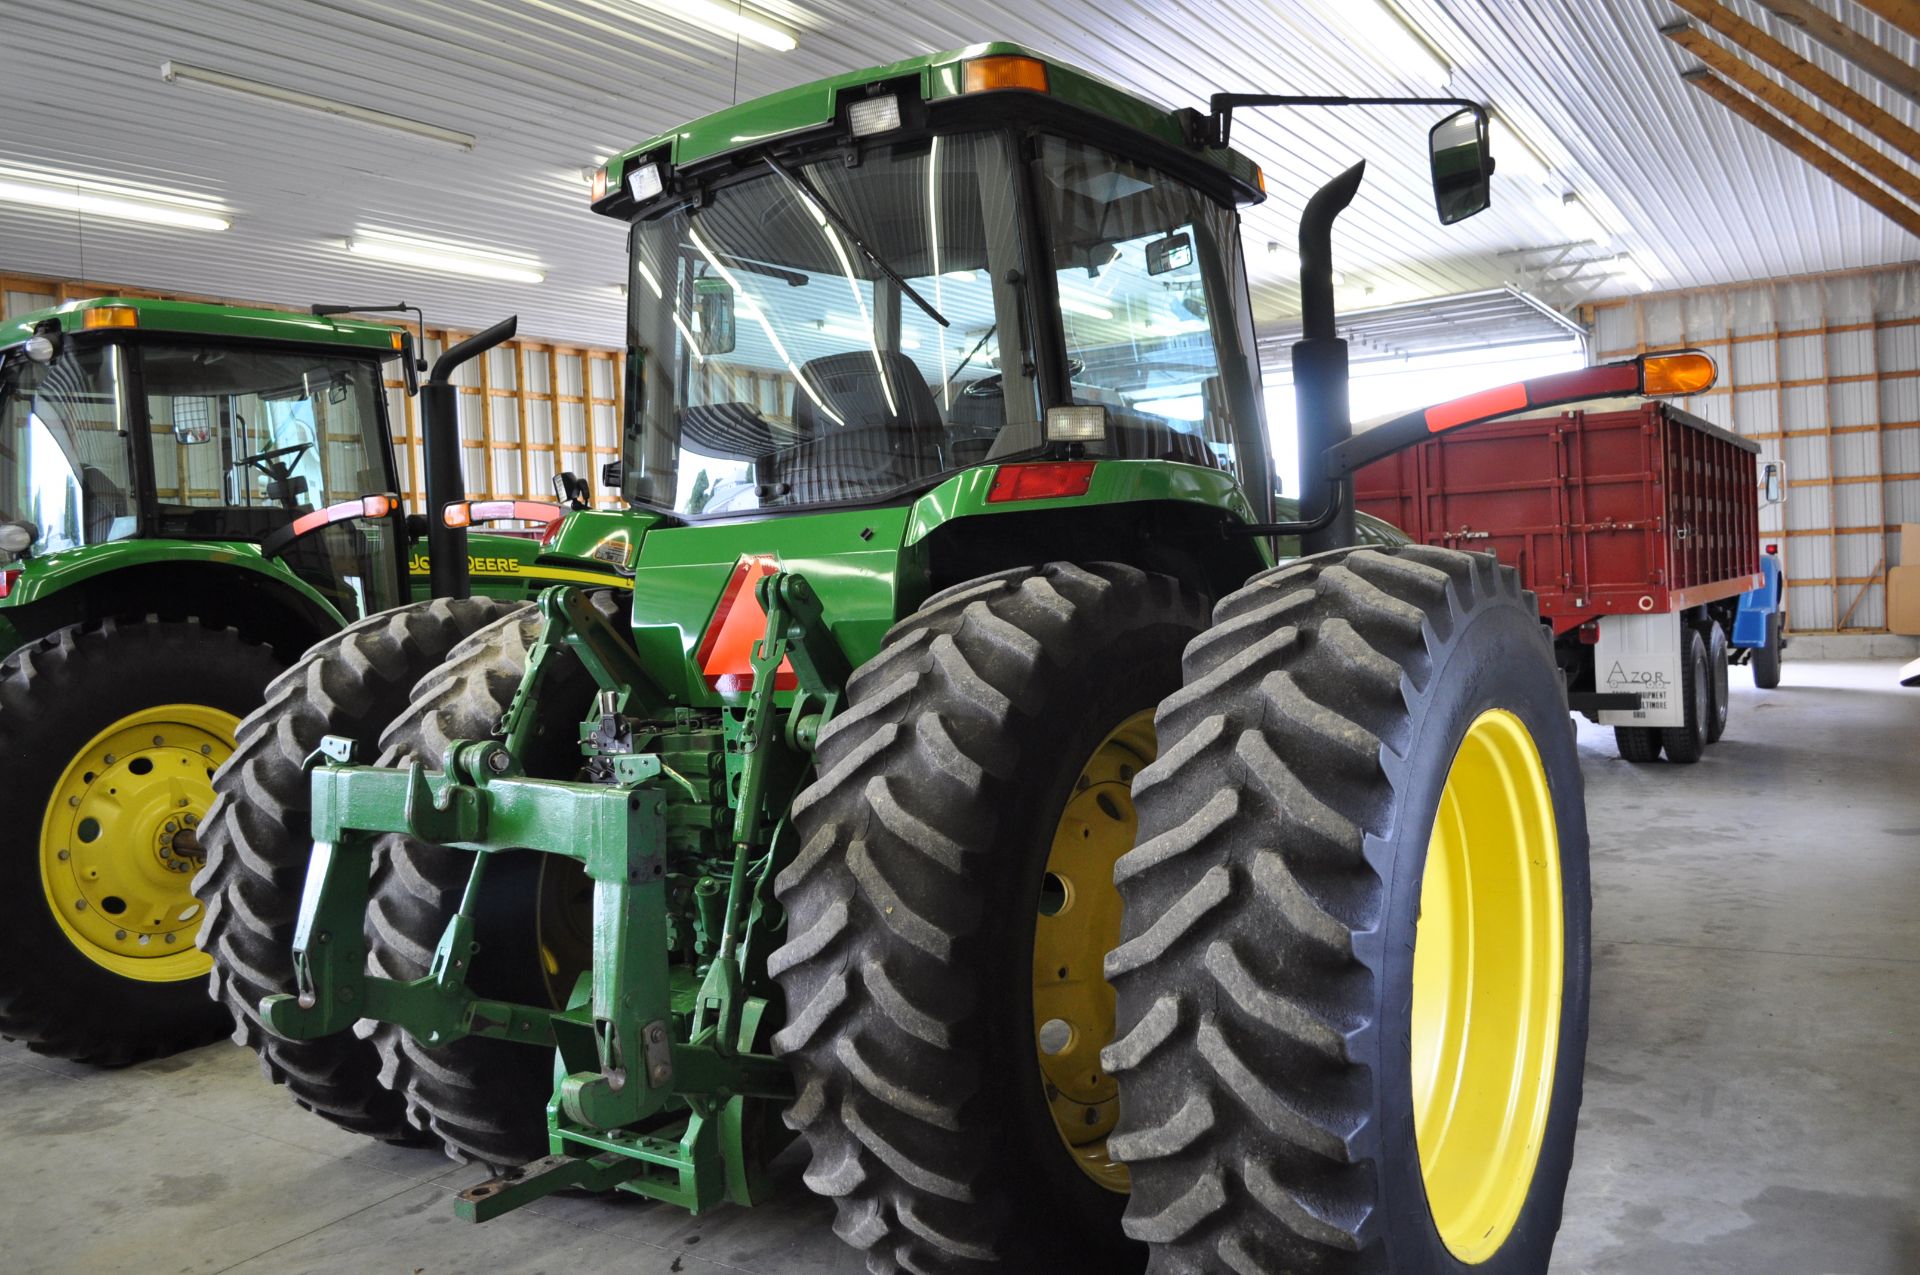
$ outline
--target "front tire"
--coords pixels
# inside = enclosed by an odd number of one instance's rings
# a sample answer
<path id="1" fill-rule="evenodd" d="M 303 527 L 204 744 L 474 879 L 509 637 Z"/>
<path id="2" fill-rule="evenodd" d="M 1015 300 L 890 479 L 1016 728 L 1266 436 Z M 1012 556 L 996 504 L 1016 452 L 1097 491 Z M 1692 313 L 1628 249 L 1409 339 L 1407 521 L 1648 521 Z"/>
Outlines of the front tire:
<path id="1" fill-rule="evenodd" d="M 231 752 L 238 720 L 257 706 L 280 665 L 270 650 L 228 629 L 150 618 L 79 623 L 30 643 L 0 662 L 0 764 L 18 801 L 0 832 L 0 895 L 14 907 L 0 940 L 0 1034 L 26 1041 L 34 1051 L 101 1065 L 123 1065 L 212 1041 L 228 1029 L 227 1015 L 204 994 L 209 961 L 193 944 L 203 916 L 190 888 L 198 826 L 213 802 L 213 773 Z"/>
<path id="2" fill-rule="evenodd" d="M 1781 614 L 1776 611 L 1765 616 L 1765 634 L 1763 644 L 1753 652 L 1751 663 L 1755 686 L 1760 689 L 1775 689 L 1780 685 L 1783 641 Z"/>
<path id="3" fill-rule="evenodd" d="M 1205 621 L 1200 598 L 1173 580 L 1116 564 L 1052 564 L 989 576 L 939 593 L 891 630 L 880 653 L 852 675 L 846 707 L 820 737 L 816 778 L 791 809 L 800 852 L 775 883 L 789 916 L 786 942 L 768 961 L 788 1000 L 787 1024 L 773 1042 L 793 1065 L 798 1095 L 786 1119 L 810 1144 L 809 1187 L 836 1200 L 838 1234 L 865 1252 L 872 1273 L 990 1270 L 1138 1271 L 1146 1254 L 1119 1231 L 1126 1179 L 1107 1149 L 1117 1093 L 1097 1054 L 1112 1030 L 1112 1001 L 1098 964 L 1120 931 L 1110 867 L 1134 840 L 1130 780 L 1153 755 L 1150 711 L 1178 684 L 1179 652 Z"/>
<path id="4" fill-rule="evenodd" d="M 1380 1271 L 1515 1274 L 1545 1270 L 1560 1218 L 1581 1096 L 1589 974 L 1587 845 L 1581 779 L 1563 688 L 1530 597 L 1492 556 L 1412 546 L 1323 553 L 1266 573 L 1220 604 L 1213 627 L 1187 650 L 1184 689 L 1161 706 L 1159 760 L 1137 781 L 1142 840 L 1115 870 L 1126 905 L 1125 940 L 1106 963 L 1119 994 L 1119 1036 L 1104 1056 L 1124 1086 L 1117 1148 L 1133 1172 L 1126 1230 L 1153 1246 L 1152 1272 Z"/>

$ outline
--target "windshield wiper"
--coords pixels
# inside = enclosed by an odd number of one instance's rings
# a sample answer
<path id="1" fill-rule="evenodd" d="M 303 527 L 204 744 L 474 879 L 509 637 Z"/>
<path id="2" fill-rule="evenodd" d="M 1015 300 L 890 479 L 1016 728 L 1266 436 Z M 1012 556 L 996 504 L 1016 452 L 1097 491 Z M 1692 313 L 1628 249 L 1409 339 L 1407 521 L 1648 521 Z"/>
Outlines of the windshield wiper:
<path id="1" fill-rule="evenodd" d="M 790 170 L 769 153 L 763 157 L 768 166 L 791 185 L 806 195 L 814 206 L 879 270 L 922 310 L 942 327 L 951 327 L 949 320 L 917 291 L 858 234 L 852 227 L 803 176 Z"/>

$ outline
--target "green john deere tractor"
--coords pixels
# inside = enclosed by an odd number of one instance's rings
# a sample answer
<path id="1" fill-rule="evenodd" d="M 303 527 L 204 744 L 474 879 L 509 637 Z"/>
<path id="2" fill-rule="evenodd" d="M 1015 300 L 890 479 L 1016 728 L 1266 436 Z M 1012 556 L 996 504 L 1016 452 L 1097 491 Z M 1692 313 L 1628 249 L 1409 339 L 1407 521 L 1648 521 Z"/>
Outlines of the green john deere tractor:
<path id="1" fill-rule="evenodd" d="M 400 358 L 414 382 L 411 336 L 380 324 L 199 304 L 108 298 L 25 315 L 0 326 L 0 749 L 15 817 L 0 835 L 0 893 L 11 913 L 0 933 L 0 1031 L 47 1053 L 118 1064 L 205 1040 L 225 1029 L 226 1015 L 203 991 L 211 962 L 194 944 L 205 915 L 188 885 L 204 856 L 198 834 L 213 800 L 212 773 L 233 752 L 238 721 L 258 707 L 270 682 L 317 642 L 426 590 L 430 567 L 420 527 L 402 521 L 383 381 L 385 363 Z M 523 600 L 555 580 L 620 583 L 607 564 L 542 566 L 536 540 L 495 534 L 475 546 L 483 592 Z M 425 418 L 431 462 L 458 455 L 450 403 Z M 479 599 L 442 605 L 446 624 L 476 628 L 503 613 L 503 605 Z M 465 522 L 532 509 L 460 503 Z M 464 531 L 443 530 L 451 566 L 465 560 Z"/>
<path id="2" fill-rule="evenodd" d="M 274 913 L 292 953 L 268 978 L 249 968 L 263 1053 L 305 1106 L 381 1137 L 422 1135 L 496 1171 L 457 1204 L 479 1221 L 565 1188 L 617 1189 L 695 1209 L 762 1198 L 768 1159 L 794 1133 L 812 1150 L 806 1176 L 873 1270 L 1542 1270 L 1557 1227 L 1579 1106 L 1589 971 L 1584 804 L 1562 684 L 1532 600 L 1492 557 L 1402 544 L 1358 547 L 1347 474 L 1472 412 L 1348 437 L 1345 348 L 1333 329 L 1330 228 L 1360 183 L 1356 167 L 1314 197 L 1301 226 L 1307 335 L 1295 352 L 1311 517 L 1277 522 L 1237 210 L 1262 198 L 1260 170 L 1226 144 L 1235 107 L 1363 101 L 1222 96 L 1208 113 L 1166 110 L 1022 48 L 992 43 L 832 78 L 701 118 L 611 159 L 593 206 L 630 227 L 629 347 L 620 514 L 580 515 L 582 537 L 627 536 L 628 595 L 561 587 L 464 641 L 411 688 L 374 687 L 391 720 L 344 706 L 374 680 L 372 643 L 308 674 L 338 679 L 336 698 L 271 706 L 247 728 L 277 744 L 216 781 L 257 874 L 205 899 Z M 1449 100 L 1430 141 L 1442 220 L 1483 208 L 1491 166 L 1481 108 Z M 297 910 L 272 881 L 310 866 Z M 291 801 L 311 813 L 311 842 L 285 831 Z M 1276 562 L 1275 541 L 1298 536 L 1308 556 Z"/>

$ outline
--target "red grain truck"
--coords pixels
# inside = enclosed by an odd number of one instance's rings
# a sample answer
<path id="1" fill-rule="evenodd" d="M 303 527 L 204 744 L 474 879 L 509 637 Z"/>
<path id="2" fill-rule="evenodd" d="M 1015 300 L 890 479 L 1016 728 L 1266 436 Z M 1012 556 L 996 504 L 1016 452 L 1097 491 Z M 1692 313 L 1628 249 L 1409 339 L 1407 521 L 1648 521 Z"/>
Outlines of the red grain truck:
<path id="1" fill-rule="evenodd" d="M 1777 662 L 1779 572 L 1764 568 L 1757 513 L 1763 495 L 1777 500 L 1779 476 L 1772 462 L 1763 488 L 1759 446 L 1659 400 L 1633 396 L 1548 415 L 1532 414 L 1444 434 L 1356 470 L 1356 507 L 1400 527 L 1418 543 L 1491 552 L 1518 570 L 1552 629 L 1572 708 L 1614 729 L 1621 757 L 1634 761 L 1693 762 L 1725 729 L 1728 707 L 1727 670 L 1742 603 L 1768 604 L 1773 622 L 1760 624 Z"/>

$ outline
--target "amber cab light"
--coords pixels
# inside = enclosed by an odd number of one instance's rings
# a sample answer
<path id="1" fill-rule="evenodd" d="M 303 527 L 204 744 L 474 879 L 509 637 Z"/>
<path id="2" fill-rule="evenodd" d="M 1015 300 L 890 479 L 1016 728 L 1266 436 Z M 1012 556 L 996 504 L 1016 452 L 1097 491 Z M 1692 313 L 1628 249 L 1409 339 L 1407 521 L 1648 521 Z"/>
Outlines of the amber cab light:
<path id="1" fill-rule="evenodd" d="M 1014 55 L 997 55 L 969 60 L 963 64 L 963 93 L 1011 89 L 1023 89 L 1044 93 L 1049 92 L 1047 66 L 1036 59 Z"/>
<path id="2" fill-rule="evenodd" d="M 989 503 L 1075 497 L 1087 494 L 1097 461 L 1078 462 L 1049 462 L 1003 465 L 995 473 L 987 498 Z"/>
<path id="3" fill-rule="evenodd" d="M 83 328 L 88 329 L 111 328 L 133 328 L 138 326 L 137 311 L 131 307 L 123 306 L 107 306 L 86 310 L 83 319 Z"/>
<path id="4" fill-rule="evenodd" d="M 1711 357 L 1698 351 L 1682 351 L 1668 354 L 1646 355 L 1640 359 L 1642 374 L 1642 393 L 1651 396 L 1689 395 L 1702 393 L 1711 388 L 1717 379 L 1717 369 Z"/>
<path id="5" fill-rule="evenodd" d="M 15 569 L 0 570 L 0 600 L 9 596 L 16 582 L 23 573 L 23 568 L 13 568 Z"/>

